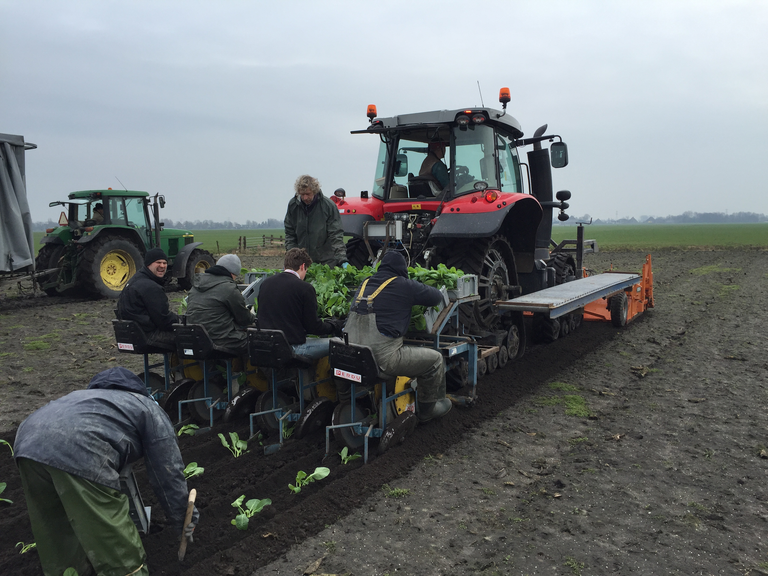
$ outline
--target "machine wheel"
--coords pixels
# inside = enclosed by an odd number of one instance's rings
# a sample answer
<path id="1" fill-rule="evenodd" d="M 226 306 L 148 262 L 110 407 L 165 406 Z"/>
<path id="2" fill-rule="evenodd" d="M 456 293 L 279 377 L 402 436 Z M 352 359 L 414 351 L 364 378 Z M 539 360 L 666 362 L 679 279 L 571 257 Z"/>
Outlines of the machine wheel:
<path id="1" fill-rule="evenodd" d="M 362 239 L 358 238 L 352 238 L 347 242 L 346 247 L 347 258 L 349 263 L 359 269 L 369 266 L 371 262 L 367 247 Z M 380 243 L 368 240 L 375 255 L 380 247 Z"/>
<path id="2" fill-rule="evenodd" d="M 569 335 L 571 330 L 571 324 L 570 315 L 564 315 L 560 320 L 560 336 L 565 337 Z"/>
<path id="3" fill-rule="evenodd" d="M 486 357 L 487 366 L 487 370 L 488 374 L 493 374 L 496 370 L 498 366 L 498 354 L 492 354 Z"/>
<path id="4" fill-rule="evenodd" d="M 487 368 L 487 363 L 485 358 L 482 358 L 477 360 L 477 374 L 478 378 L 482 377 L 486 375 L 488 371 Z"/>
<path id="5" fill-rule="evenodd" d="M 388 425 L 381 437 L 377 453 L 382 454 L 391 448 L 400 444 L 414 431 L 418 423 L 418 419 L 414 412 L 406 411 L 400 415 Z"/>
<path id="6" fill-rule="evenodd" d="M 446 386 L 448 390 L 453 391 L 459 390 L 468 384 L 468 378 L 469 374 L 468 363 L 464 358 L 461 358 L 456 366 L 455 366 L 446 372 Z"/>
<path id="7" fill-rule="evenodd" d="M 165 381 L 164 377 L 156 373 L 150 371 L 148 375 L 148 382 L 145 381 L 143 372 L 137 375 L 145 384 L 150 390 L 161 393 L 161 395 L 164 395 L 166 391 L 165 388 Z"/>
<path id="8" fill-rule="evenodd" d="M 184 290 L 191 290 L 196 273 L 202 273 L 210 267 L 215 265 L 215 261 L 212 255 L 206 250 L 196 249 L 191 252 L 186 264 L 184 277 L 178 277 L 178 285 Z"/>
<path id="9" fill-rule="evenodd" d="M 254 419 L 255 424 L 266 437 L 274 432 L 279 430 L 279 421 L 274 413 L 258 415 Z M 261 412 L 273 409 L 273 392 L 270 390 L 261 394 L 257 400 L 254 409 L 255 412 Z M 291 405 L 291 400 L 287 395 L 278 390 L 276 397 L 276 407 L 284 409 Z"/>
<path id="10" fill-rule="evenodd" d="M 335 440 L 343 444 L 352 450 L 356 450 L 365 444 L 364 434 L 357 435 L 349 426 L 344 428 L 334 428 L 333 432 Z M 348 402 L 337 405 L 333 413 L 332 421 L 332 425 L 347 424 L 352 422 L 351 415 L 351 403 Z M 357 402 L 355 405 L 355 413 L 356 421 L 361 421 L 365 414 L 360 406 Z"/>
<path id="11" fill-rule="evenodd" d="M 498 355 L 497 353 L 498 363 L 498 368 L 504 368 L 508 364 L 509 360 L 509 355 L 508 350 L 506 346 L 501 346 Z"/>
<path id="12" fill-rule="evenodd" d="M 226 396 L 226 386 L 218 382 L 214 379 L 209 379 L 208 386 L 208 395 L 206 397 L 205 391 L 204 381 L 198 381 L 190 388 L 187 400 L 194 400 L 200 398 L 211 397 L 214 403 Z M 210 419 L 210 411 L 204 400 L 199 402 L 192 402 L 188 404 L 191 416 L 193 420 L 200 424 L 209 423 Z M 213 423 L 217 422 L 224 414 L 225 410 L 213 408 Z"/>
<path id="13" fill-rule="evenodd" d="M 131 241 L 121 237 L 105 236 L 96 238 L 87 245 L 78 267 L 80 283 L 84 288 L 97 296 L 111 298 L 117 298 L 127 282 L 143 264 L 142 256 L 137 246 Z"/>
<path id="14" fill-rule="evenodd" d="M 35 270 L 46 270 L 60 267 L 59 261 L 65 252 L 66 247 L 62 245 L 52 244 L 46 244 L 40 250 L 35 260 Z M 40 286 L 56 280 L 58 276 L 58 272 L 52 272 L 40 277 L 36 280 Z M 55 286 L 43 289 L 50 296 L 55 296 L 59 294 Z"/>
<path id="15" fill-rule="evenodd" d="M 495 236 L 466 243 L 464 247 L 448 258 L 447 266 L 459 268 L 467 274 L 474 274 L 478 276 L 478 290 L 480 299 L 472 304 L 472 318 L 474 322 L 473 328 L 490 330 L 499 323 L 499 316 L 492 302 L 507 297 L 507 286 L 517 284 L 517 277 L 513 252 L 507 239 L 502 236 Z"/>
<path id="16" fill-rule="evenodd" d="M 561 326 L 559 320 L 547 318 L 542 316 L 536 316 L 534 320 L 534 332 L 538 341 L 548 343 L 553 342 L 559 338 Z"/>
<path id="17" fill-rule="evenodd" d="M 307 405 L 297 421 L 295 429 L 295 434 L 296 438 L 300 439 L 307 435 L 314 433 L 324 428 L 331 423 L 334 410 L 334 404 L 330 399 L 320 396 Z"/>
<path id="18" fill-rule="evenodd" d="M 506 342 L 509 361 L 514 361 L 518 359 L 523 355 L 525 348 L 524 342 L 521 336 L 520 328 L 517 324 L 513 324 L 509 329 Z"/>
<path id="19" fill-rule="evenodd" d="M 186 378 L 180 380 L 176 385 L 165 397 L 162 406 L 173 424 L 179 423 L 178 404 L 181 400 L 186 400 L 190 390 L 196 381 L 192 379 Z M 189 418 L 189 404 L 182 405 L 182 420 Z"/>
<path id="20" fill-rule="evenodd" d="M 550 260 L 549 265 L 555 269 L 555 284 L 557 285 L 572 281 L 576 279 L 575 268 L 575 263 L 573 259 L 570 255 L 563 253 L 558 253 Z"/>
<path id="21" fill-rule="evenodd" d="M 614 327 L 623 327 L 627 324 L 629 301 L 625 292 L 621 292 L 611 297 L 610 302 L 611 322 Z"/>
<path id="22" fill-rule="evenodd" d="M 251 413 L 255 412 L 255 406 L 261 392 L 255 388 L 247 386 L 234 395 L 232 399 L 228 404 L 225 410 L 223 422 L 227 423 L 248 417 Z"/>

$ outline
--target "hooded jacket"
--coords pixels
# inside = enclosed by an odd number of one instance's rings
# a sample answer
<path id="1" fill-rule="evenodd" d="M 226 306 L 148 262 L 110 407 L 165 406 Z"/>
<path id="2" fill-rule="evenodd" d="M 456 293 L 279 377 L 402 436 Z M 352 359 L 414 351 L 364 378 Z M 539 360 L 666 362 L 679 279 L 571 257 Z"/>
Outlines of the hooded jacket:
<path id="1" fill-rule="evenodd" d="M 289 202 L 284 222 L 286 251 L 295 248 L 303 248 L 307 250 L 314 263 L 326 264 L 330 266 L 338 266 L 347 261 L 346 249 L 343 239 L 343 228 L 337 205 L 320 191 L 315 196 L 312 203 L 308 206 L 302 202 L 298 196 L 294 196 Z"/>
<path id="2" fill-rule="evenodd" d="M 173 331 L 172 325 L 178 322 L 178 315 L 170 311 L 168 299 L 163 289 L 164 279 L 156 277 L 145 265 L 132 277 L 128 281 L 120 295 L 117 306 L 117 315 L 120 320 L 135 320 L 147 335 L 157 330 L 166 331 Z"/>
<path id="3" fill-rule="evenodd" d="M 253 316 L 247 308 L 243 296 L 228 270 L 220 266 L 214 266 L 197 276 L 196 282 L 189 294 L 186 314 L 188 324 L 203 324 L 215 345 L 236 351 L 247 343 L 246 329 L 253 321 Z"/>
<path id="4" fill-rule="evenodd" d="M 380 333 L 391 338 L 396 338 L 404 335 L 407 331 L 411 316 L 411 308 L 416 305 L 433 306 L 439 304 L 442 298 L 441 292 L 435 288 L 420 283 L 408 278 L 408 271 L 406 261 L 400 253 L 388 250 L 383 257 L 376 273 L 370 277 L 365 288 L 364 296 L 371 296 L 380 285 L 390 278 L 395 277 L 373 300 L 370 311 L 364 299 L 357 304 L 358 292 L 352 302 L 351 310 L 361 314 L 372 312 L 376 314 L 376 324 Z"/>
<path id="5" fill-rule="evenodd" d="M 120 490 L 119 474 L 123 468 L 143 457 L 150 483 L 170 522 L 181 530 L 187 506 L 188 494 L 187 484 L 183 474 L 184 466 L 173 427 L 167 415 L 148 394 L 143 382 L 126 368 L 116 367 L 99 373 L 94 377 L 86 390 L 78 390 L 51 402 L 34 412 L 19 425 L 14 446 L 14 458 L 27 458 L 110 488 Z M 197 524 L 197 511 L 193 520 Z"/>

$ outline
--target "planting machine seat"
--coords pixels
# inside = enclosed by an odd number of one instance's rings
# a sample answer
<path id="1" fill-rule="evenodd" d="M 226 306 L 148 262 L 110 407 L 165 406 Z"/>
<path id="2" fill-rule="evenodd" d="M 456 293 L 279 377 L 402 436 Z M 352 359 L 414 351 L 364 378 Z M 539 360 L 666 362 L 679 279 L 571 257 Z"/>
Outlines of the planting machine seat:
<path id="1" fill-rule="evenodd" d="M 118 349 L 123 353 L 142 354 L 144 359 L 144 381 L 150 395 L 157 401 L 167 394 L 170 388 L 172 367 L 171 358 L 176 349 L 172 346 L 166 346 L 150 345 L 144 332 L 134 320 L 120 320 L 114 319 L 112 322 Z M 164 357 L 161 363 L 149 364 L 149 354 L 160 354 Z M 164 376 L 162 380 L 149 369 L 164 366 Z"/>
<path id="2" fill-rule="evenodd" d="M 186 324 L 186 318 L 182 316 L 182 323 L 173 325 L 176 339 L 176 350 L 180 360 L 194 360 L 202 363 L 203 382 L 194 382 L 188 389 L 187 399 L 182 399 L 177 393 L 179 423 L 182 419 L 182 405 L 187 404 L 193 418 L 201 422 L 207 420 L 212 428 L 215 419 L 223 415 L 226 408 L 233 396 L 233 359 L 238 357 L 238 352 L 215 345 L 203 325 L 195 324 Z M 226 373 L 226 389 L 223 388 L 214 376 L 221 375 L 216 364 L 221 362 L 225 365 Z M 166 412 L 173 408 L 166 406 Z"/>
<path id="3" fill-rule="evenodd" d="M 370 347 L 348 343 L 348 337 L 345 333 L 345 341 L 335 338 L 331 340 L 329 357 L 333 376 L 339 381 L 349 385 L 349 391 L 339 388 L 339 397 L 343 399 L 333 412 L 332 424 L 326 427 L 326 457 L 330 451 L 330 432 L 333 431 L 335 439 L 353 450 L 364 447 L 364 462 L 368 462 L 369 438 L 379 438 L 379 453 L 385 452 L 388 448 L 401 442 L 413 431 L 417 423 L 415 412 L 415 387 L 409 378 L 398 378 L 380 371 Z M 369 400 L 373 408 L 366 414 L 359 400 Z"/>
<path id="4" fill-rule="evenodd" d="M 265 330 L 258 328 L 248 328 L 248 351 L 250 363 L 261 368 L 269 368 L 271 372 L 271 389 L 261 394 L 255 404 L 255 412 L 250 414 L 250 435 L 254 436 L 254 420 L 264 434 L 277 430 L 279 439 L 277 444 L 265 446 L 265 453 L 271 453 L 281 448 L 284 438 L 284 421 L 296 422 L 295 432 L 298 439 L 309 433 L 321 429 L 330 419 L 334 404 L 330 399 L 320 396 L 305 405 L 305 395 L 324 380 L 304 382 L 311 379 L 304 373 L 315 365 L 314 360 L 306 356 L 296 354 L 282 330 Z M 294 402 L 279 388 L 286 383 L 293 383 L 290 373 L 292 369 L 296 369 L 297 377 L 295 386 L 298 396 L 298 402 Z"/>

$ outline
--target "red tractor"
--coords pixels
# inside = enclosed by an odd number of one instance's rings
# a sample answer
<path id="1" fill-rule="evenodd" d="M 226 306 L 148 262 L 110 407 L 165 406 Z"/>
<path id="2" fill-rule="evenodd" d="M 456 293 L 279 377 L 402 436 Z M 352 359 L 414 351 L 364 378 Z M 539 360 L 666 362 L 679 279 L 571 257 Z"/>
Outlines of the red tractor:
<path id="1" fill-rule="evenodd" d="M 501 111 L 489 108 L 446 110 L 377 118 L 375 105 L 368 108 L 369 126 L 352 134 L 375 134 L 381 141 L 372 193 L 364 190 L 358 198 L 347 198 L 343 189 L 336 190 L 333 199 L 338 205 L 345 234 L 352 237 L 347 244 L 348 261 L 358 267 L 374 262 L 385 249 L 399 249 L 410 263 L 432 268 L 441 263 L 478 276 L 479 301 L 463 312 L 463 323 L 475 336 L 506 332 L 510 341 L 518 330 L 522 333 L 522 315 L 500 313 L 494 302 L 538 291 L 576 278 L 583 250 L 551 243 L 552 211 L 558 209 L 561 222 L 569 218 L 564 212 L 571 192 L 561 190 L 553 200 L 551 167 L 558 168 L 568 165 L 567 147 L 558 135 L 545 135 L 546 125 L 538 129 L 532 138 L 524 138 L 519 122 L 505 112 L 510 90 L 500 91 Z M 521 162 L 519 150 L 530 145 L 526 162 Z M 548 149 L 541 146 L 546 141 L 553 142 Z"/>

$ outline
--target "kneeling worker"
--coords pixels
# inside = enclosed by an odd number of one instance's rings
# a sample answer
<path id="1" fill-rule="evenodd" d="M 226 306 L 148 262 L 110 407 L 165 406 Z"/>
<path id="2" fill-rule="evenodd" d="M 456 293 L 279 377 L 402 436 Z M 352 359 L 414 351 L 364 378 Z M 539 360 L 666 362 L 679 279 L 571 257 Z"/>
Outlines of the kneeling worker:
<path id="1" fill-rule="evenodd" d="M 329 354 L 329 338 L 307 338 L 307 334 L 320 335 L 329 335 L 340 332 L 340 323 L 320 320 L 317 315 L 317 299 L 314 286 L 304 281 L 308 268 L 312 263 L 312 259 L 304 248 L 292 248 L 286 252 L 284 263 L 284 272 L 270 277 L 263 280 L 258 296 L 258 306 L 257 315 L 260 329 L 282 330 L 295 353 L 317 360 Z"/>
<path id="2" fill-rule="evenodd" d="M 208 268 L 204 274 L 199 275 L 189 295 L 186 316 L 189 324 L 200 324 L 204 326 L 214 344 L 240 355 L 247 354 L 247 328 L 254 320 L 252 313 L 247 309 L 243 295 L 237 285 L 236 280 L 241 271 L 241 261 L 236 254 L 225 254 L 219 258 L 215 266 Z"/>
<path id="3" fill-rule="evenodd" d="M 188 503 L 188 490 L 183 471 L 184 466 L 173 427 L 167 415 L 148 394 L 144 383 L 126 368 L 115 367 L 95 375 L 86 390 L 78 390 L 51 402 L 31 414 L 18 428 L 13 453 L 18 465 L 38 554 L 45 576 L 62 575 L 68 567 L 75 568 L 79 574 L 129 574 L 140 576 L 149 574 L 145 552 L 137 529 L 130 517 L 128 496 L 121 492 L 119 476 L 123 467 L 143 457 L 151 486 L 167 517 L 167 528 L 175 535 L 183 532 L 190 541 L 199 516 L 195 508 L 190 524 L 183 526 Z"/>
<path id="4" fill-rule="evenodd" d="M 389 251 L 384 255 L 376 273 L 365 281 L 353 300 L 344 331 L 349 334 L 349 342 L 369 346 L 380 369 L 391 376 L 405 376 L 418 379 L 417 395 L 418 399 L 417 413 L 420 423 L 443 416 L 450 411 L 452 404 L 445 396 L 446 387 L 444 358 L 440 352 L 431 348 L 403 345 L 403 338 L 410 322 L 412 307 L 416 305 L 435 306 L 442 300 L 442 294 L 437 289 L 409 279 L 406 261 L 399 252 Z"/>

